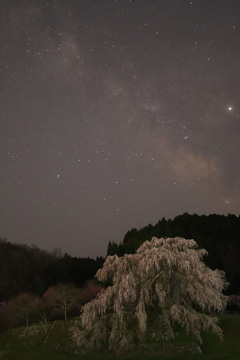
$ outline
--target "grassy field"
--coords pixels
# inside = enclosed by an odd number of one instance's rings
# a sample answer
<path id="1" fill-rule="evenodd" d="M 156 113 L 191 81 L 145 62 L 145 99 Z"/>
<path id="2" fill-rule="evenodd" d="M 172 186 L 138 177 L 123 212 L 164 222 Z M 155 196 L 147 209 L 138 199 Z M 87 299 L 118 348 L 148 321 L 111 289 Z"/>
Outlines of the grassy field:
<path id="1" fill-rule="evenodd" d="M 24 328 L 15 329 L 7 333 L 0 333 L 0 360 L 62 360 L 90 360 L 104 358 L 99 353 L 92 356 L 86 356 L 78 354 L 78 351 L 73 344 L 66 328 L 72 325 L 71 321 L 66 322 L 59 321 L 52 324 L 47 333 L 43 331 L 39 331 L 39 327 L 33 326 L 28 329 Z M 203 334 L 203 343 L 201 347 L 202 353 L 198 354 L 191 354 L 185 353 L 177 356 L 172 354 L 168 356 L 152 355 L 143 352 L 142 354 L 123 356 L 118 357 L 118 359 L 131 360 L 135 359 L 155 360 L 159 359 L 178 360 L 240 360 L 240 315 L 223 315 L 220 319 L 222 327 L 224 331 L 224 342 L 220 342 L 218 338 L 211 334 Z M 183 336 L 180 336 L 177 340 L 177 346 L 185 348 L 188 341 L 190 340 Z M 107 359 L 112 359 L 115 357 L 110 354 Z"/>

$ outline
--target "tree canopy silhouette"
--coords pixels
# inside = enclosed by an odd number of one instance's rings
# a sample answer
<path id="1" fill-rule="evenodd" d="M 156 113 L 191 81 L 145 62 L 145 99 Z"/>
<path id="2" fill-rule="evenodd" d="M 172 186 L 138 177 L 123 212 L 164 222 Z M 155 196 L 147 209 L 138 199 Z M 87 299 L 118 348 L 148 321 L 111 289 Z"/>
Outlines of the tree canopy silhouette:
<path id="1" fill-rule="evenodd" d="M 122 256 L 127 253 L 135 253 L 137 249 L 144 241 L 149 240 L 153 237 L 166 237 L 182 237 L 186 239 L 194 239 L 200 248 L 205 248 L 209 254 L 204 260 L 207 265 L 212 269 L 222 269 L 226 274 L 227 279 L 230 284 L 227 291 L 228 295 L 240 293 L 240 264 L 239 260 L 240 256 L 240 216 L 233 215 L 229 214 L 228 216 L 214 214 L 208 215 L 199 215 L 195 214 L 191 215 L 186 213 L 169 220 L 163 218 L 154 225 L 150 224 L 140 229 L 135 228 L 127 232 L 122 242 L 118 244 L 109 241 L 107 255 L 115 255 Z"/>

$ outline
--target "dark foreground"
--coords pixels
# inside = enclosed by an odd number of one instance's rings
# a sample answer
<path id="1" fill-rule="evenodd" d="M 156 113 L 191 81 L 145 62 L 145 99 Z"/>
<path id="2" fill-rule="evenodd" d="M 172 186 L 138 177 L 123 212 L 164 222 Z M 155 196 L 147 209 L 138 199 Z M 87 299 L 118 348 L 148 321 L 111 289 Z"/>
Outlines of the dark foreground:
<path id="1" fill-rule="evenodd" d="M 24 328 L 13 330 L 7 333 L 0 333 L 0 360 L 68 360 L 88 360 L 106 358 L 106 354 L 102 355 L 98 353 L 91 355 L 81 355 L 77 349 L 73 345 L 70 337 L 66 335 L 66 327 L 71 326 L 71 321 L 68 322 L 60 321 L 51 325 L 48 331 L 36 331 L 36 327 L 32 327 L 27 330 Z M 223 315 L 220 319 L 222 327 L 224 331 L 224 342 L 221 342 L 216 336 L 207 333 L 203 335 L 203 343 L 201 347 L 201 353 L 188 353 L 187 339 L 183 336 L 179 338 L 176 346 L 182 349 L 180 354 L 176 355 L 177 351 L 171 351 L 170 355 L 160 355 L 153 351 L 151 354 L 145 351 L 142 355 L 138 354 L 127 355 L 116 357 L 120 360 L 122 359 L 129 360 L 137 359 L 152 360 L 162 359 L 173 360 L 181 359 L 188 360 L 240 360 L 240 344 L 239 340 L 240 328 L 240 315 Z M 109 354 L 107 359 L 114 359 L 114 355 Z M 171 348 L 174 349 L 175 344 L 171 344 Z"/>

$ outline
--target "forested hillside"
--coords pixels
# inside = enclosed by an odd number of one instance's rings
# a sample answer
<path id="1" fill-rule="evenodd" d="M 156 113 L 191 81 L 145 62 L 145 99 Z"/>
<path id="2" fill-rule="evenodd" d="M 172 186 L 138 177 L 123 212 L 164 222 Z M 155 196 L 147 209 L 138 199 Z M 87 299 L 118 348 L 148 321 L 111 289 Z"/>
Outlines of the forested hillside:
<path id="1" fill-rule="evenodd" d="M 204 248 L 208 251 L 209 255 L 204 259 L 207 265 L 213 269 L 217 268 L 225 271 L 228 280 L 230 284 L 228 291 L 229 294 L 240 294 L 240 217 L 233 215 L 224 216 L 222 215 L 190 215 L 186 213 L 169 220 L 164 218 L 154 225 L 149 224 L 141 229 L 134 228 L 127 232 L 122 242 L 118 244 L 113 242 L 109 242 L 107 255 L 111 255 L 116 254 L 120 256 L 126 253 L 134 253 L 139 246 L 146 240 L 150 240 L 154 236 L 159 237 L 172 237 L 179 236 L 189 239 L 194 239 L 198 244 L 200 248 Z M 63 256 L 41 250 L 30 246 L 13 244 L 4 240 L 0 239 L 0 302 L 8 300 L 21 293 L 31 293 L 40 296 L 50 287 L 58 283 L 72 283 L 80 287 L 89 279 L 93 277 L 98 269 L 102 267 L 104 259 L 100 257 L 95 260 L 90 258 L 81 258 L 73 257 L 67 254 Z"/>
<path id="2" fill-rule="evenodd" d="M 59 256 L 53 253 L 49 253 L 40 249 L 23 245 L 13 244 L 4 240 L 0 239 L 0 302 L 8 300 L 21 293 L 32 293 L 36 295 L 42 295 L 49 287 L 59 283 L 72 283 L 80 287 L 89 279 L 93 277 L 98 269 L 103 265 L 103 258 L 96 259 L 71 257 L 70 255 Z"/>
<path id="3" fill-rule="evenodd" d="M 233 215 L 224 216 L 222 215 L 190 215 L 186 213 L 176 217 L 172 220 L 167 220 L 164 218 L 154 225 L 149 224 L 141 229 L 134 228 L 126 233 L 122 243 L 118 244 L 113 242 L 109 242 L 107 255 L 111 255 L 116 254 L 120 256 L 126 253 L 134 253 L 139 246 L 146 240 L 150 240 L 154 236 L 159 237 L 172 237 L 179 236 L 188 239 L 194 239 L 201 248 L 205 248 L 208 252 L 208 256 L 204 258 L 206 264 L 213 269 L 217 268 L 225 271 L 227 279 L 230 284 L 228 290 L 229 294 L 235 294 L 240 293 L 240 217 Z"/>

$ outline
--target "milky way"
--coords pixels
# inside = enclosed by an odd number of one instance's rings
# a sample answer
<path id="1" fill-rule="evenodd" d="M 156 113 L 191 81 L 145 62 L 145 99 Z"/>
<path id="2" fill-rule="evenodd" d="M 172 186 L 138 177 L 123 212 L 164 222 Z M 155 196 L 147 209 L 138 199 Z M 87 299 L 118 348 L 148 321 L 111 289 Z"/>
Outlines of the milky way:
<path id="1" fill-rule="evenodd" d="M 202 214 L 215 213 L 219 214 L 240 213 L 240 169 L 239 160 L 240 126 L 240 1 L 234 0 L 166 0 L 118 0 L 1 1 L 0 22 L 0 93 L 1 97 L 0 120 L 1 128 L 0 137 L 0 235 L 10 241 L 36 245 L 41 248 L 51 250 L 58 247 L 76 257 L 105 255 L 108 241 L 120 242 L 127 230 L 156 222 L 163 217 L 171 218 L 184 212 Z"/>

